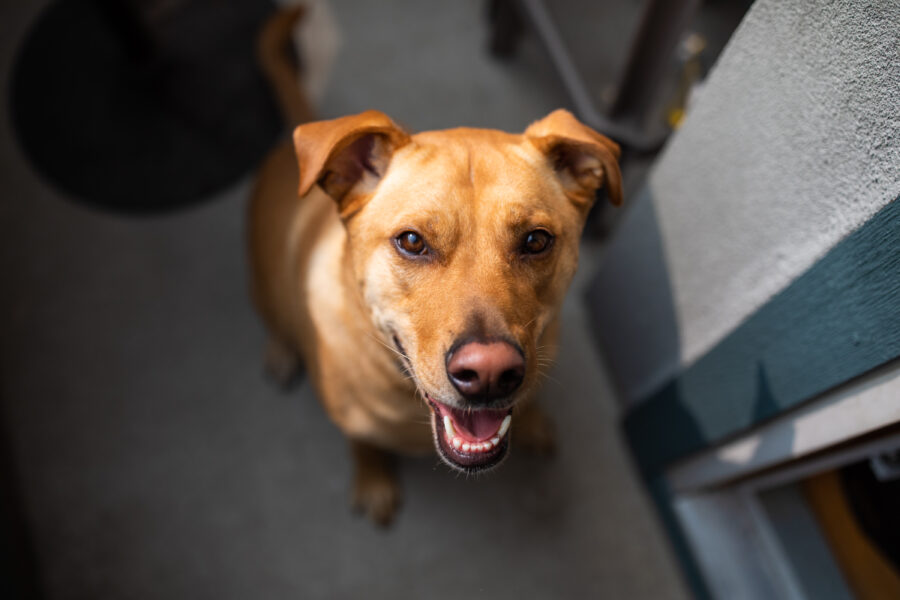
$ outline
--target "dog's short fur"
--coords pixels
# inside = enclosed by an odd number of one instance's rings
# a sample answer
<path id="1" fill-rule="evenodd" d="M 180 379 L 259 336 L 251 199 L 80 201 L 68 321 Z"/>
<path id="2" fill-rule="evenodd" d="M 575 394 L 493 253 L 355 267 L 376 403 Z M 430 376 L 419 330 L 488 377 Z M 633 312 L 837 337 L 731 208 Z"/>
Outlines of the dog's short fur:
<path id="1" fill-rule="evenodd" d="M 617 146 L 561 109 L 530 125 L 523 134 L 465 128 L 409 134 L 378 111 L 297 126 L 292 141 L 273 152 L 261 168 L 249 215 L 249 245 L 254 300 L 270 332 L 269 367 L 285 377 L 301 360 L 329 416 L 351 442 L 356 464 L 354 502 L 379 523 L 389 522 L 399 502 L 399 491 L 391 466 L 390 454 L 437 452 L 450 467 L 469 472 L 495 466 L 506 456 L 513 434 L 517 443 L 545 449 L 552 445 L 549 422 L 529 400 L 539 382 L 541 365 L 552 358 L 556 323 L 562 299 L 576 269 L 580 233 L 596 192 L 603 185 L 614 205 L 622 198 Z M 469 447 L 469 452 L 452 440 L 455 434 Z M 508 434 L 502 420 L 512 412 Z"/>

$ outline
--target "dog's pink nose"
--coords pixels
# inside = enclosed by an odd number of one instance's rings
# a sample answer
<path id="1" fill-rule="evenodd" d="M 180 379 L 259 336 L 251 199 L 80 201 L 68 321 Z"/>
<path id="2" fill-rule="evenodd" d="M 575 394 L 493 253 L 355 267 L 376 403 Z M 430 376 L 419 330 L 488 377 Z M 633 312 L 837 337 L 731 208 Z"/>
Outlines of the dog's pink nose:
<path id="1" fill-rule="evenodd" d="M 519 387 L 524 377 L 525 369 L 524 359 L 520 351 L 509 343 L 499 341 L 490 343 L 468 342 L 454 351 L 447 364 L 448 377 L 457 390 L 469 401 L 489 401 L 509 395 Z"/>

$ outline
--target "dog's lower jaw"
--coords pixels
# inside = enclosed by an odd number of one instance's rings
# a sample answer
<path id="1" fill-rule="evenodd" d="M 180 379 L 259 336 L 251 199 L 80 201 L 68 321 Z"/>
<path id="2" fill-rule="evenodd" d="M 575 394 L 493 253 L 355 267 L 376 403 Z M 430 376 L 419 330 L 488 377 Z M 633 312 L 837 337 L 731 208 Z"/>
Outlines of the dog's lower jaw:
<path id="1" fill-rule="evenodd" d="M 466 473 L 484 472 L 496 468 L 505 460 L 509 451 L 510 428 L 512 408 L 501 411 L 480 411 L 493 413 L 488 419 L 490 428 L 476 435 L 455 431 L 460 427 L 448 413 L 451 409 L 445 405 L 441 405 L 427 395 L 425 396 L 432 410 L 432 432 L 437 453 L 444 463 L 455 470 Z M 478 410 L 469 414 L 478 414 Z"/>

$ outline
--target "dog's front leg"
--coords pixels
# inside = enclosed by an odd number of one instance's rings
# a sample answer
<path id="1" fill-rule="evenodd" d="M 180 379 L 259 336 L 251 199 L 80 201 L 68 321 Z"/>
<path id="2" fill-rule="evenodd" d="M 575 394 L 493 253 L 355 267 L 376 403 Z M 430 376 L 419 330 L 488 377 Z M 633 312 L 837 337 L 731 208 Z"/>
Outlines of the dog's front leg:
<path id="1" fill-rule="evenodd" d="M 401 492 L 395 469 L 395 457 L 390 453 L 362 441 L 352 440 L 351 444 L 355 465 L 355 472 L 353 486 L 353 508 L 363 512 L 377 524 L 383 526 L 390 524 L 401 502 Z"/>

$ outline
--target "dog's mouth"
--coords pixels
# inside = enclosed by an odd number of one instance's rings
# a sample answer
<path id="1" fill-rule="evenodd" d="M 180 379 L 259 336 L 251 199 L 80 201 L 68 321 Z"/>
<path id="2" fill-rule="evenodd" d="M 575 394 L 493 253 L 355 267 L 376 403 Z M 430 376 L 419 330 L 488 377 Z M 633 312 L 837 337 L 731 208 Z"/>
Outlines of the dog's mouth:
<path id="1" fill-rule="evenodd" d="M 507 455 L 509 444 L 509 431 L 512 415 L 512 407 L 496 410 L 489 409 L 467 410 L 455 408 L 437 401 L 427 395 L 428 402 L 432 410 L 433 418 L 432 424 L 438 451 L 443 460 L 451 467 L 466 472 L 484 471 L 499 465 Z"/>
<path id="2" fill-rule="evenodd" d="M 432 411 L 432 428 L 438 453 L 446 464 L 457 470 L 469 473 L 488 470 L 500 464 L 507 455 L 509 446 L 509 430 L 512 417 L 512 406 L 499 409 L 460 409 L 437 401 L 428 394 L 423 393 Z M 415 374 L 411 363 L 404 348 L 396 334 L 392 334 L 392 340 L 402 358 L 401 367 L 410 373 Z"/>

